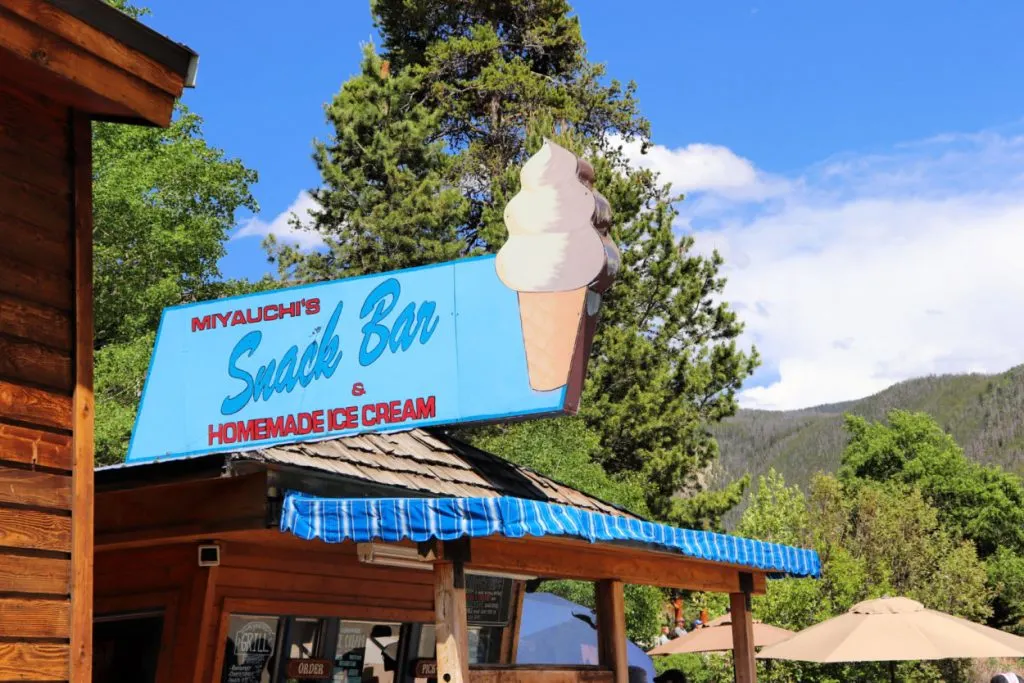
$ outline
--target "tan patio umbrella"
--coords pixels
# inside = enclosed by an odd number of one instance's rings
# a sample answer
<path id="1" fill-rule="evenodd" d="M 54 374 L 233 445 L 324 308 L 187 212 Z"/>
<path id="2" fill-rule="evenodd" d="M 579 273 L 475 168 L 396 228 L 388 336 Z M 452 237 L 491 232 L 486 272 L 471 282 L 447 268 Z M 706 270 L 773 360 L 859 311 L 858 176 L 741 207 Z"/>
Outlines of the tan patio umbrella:
<path id="1" fill-rule="evenodd" d="M 690 653 L 731 651 L 733 647 L 733 639 L 731 621 L 731 615 L 727 614 L 709 622 L 705 627 L 695 629 L 680 637 L 658 646 L 647 652 L 652 656 Z M 753 627 L 754 647 L 762 647 L 778 643 L 794 635 L 792 631 L 762 623 L 755 619 Z"/>
<path id="2" fill-rule="evenodd" d="M 997 657 L 1024 658 L 1024 639 L 1002 631 L 984 626 L 941 612 L 924 608 L 921 603 L 905 598 L 897 597 L 871 600 L 857 604 L 845 614 L 820 623 L 802 631 L 785 641 L 766 648 L 758 654 L 758 658 L 817 662 L 821 663 L 878 661 L 885 662 L 947 659 L 967 659 Z"/>

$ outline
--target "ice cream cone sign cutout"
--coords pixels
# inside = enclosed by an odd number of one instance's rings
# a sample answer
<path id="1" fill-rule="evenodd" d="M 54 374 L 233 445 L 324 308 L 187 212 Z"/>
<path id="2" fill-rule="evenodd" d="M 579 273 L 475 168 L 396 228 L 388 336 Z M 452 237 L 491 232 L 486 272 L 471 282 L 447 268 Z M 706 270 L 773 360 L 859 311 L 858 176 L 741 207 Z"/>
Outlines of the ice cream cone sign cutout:
<path id="1" fill-rule="evenodd" d="M 496 256 L 497 275 L 506 286 L 517 292 L 530 386 L 537 391 L 550 391 L 565 386 L 578 365 L 585 362 L 587 354 L 577 353 L 593 334 L 602 293 L 610 287 L 619 268 L 620 258 L 618 249 L 610 237 L 611 209 L 606 199 L 593 189 L 594 169 L 590 164 L 553 142 L 546 139 L 541 149 L 526 162 L 520 173 L 521 189 L 506 205 L 503 219 L 510 235 Z"/>

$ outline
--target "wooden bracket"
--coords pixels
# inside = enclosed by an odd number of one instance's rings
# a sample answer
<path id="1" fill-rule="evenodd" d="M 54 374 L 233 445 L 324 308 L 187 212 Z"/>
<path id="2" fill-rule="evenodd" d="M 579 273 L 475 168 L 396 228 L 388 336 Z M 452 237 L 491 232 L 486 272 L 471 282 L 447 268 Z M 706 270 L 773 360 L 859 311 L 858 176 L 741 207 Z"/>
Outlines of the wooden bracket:
<path id="1" fill-rule="evenodd" d="M 739 572 L 739 581 L 740 591 L 745 595 L 745 606 L 748 611 L 752 608 L 751 597 L 754 590 L 754 584 L 753 575 L 748 572 Z"/>
<path id="2" fill-rule="evenodd" d="M 463 537 L 458 539 L 444 542 L 442 551 L 444 560 L 452 562 L 454 573 L 454 587 L 458 589 L 465 589 L 466 585 L 465 576 L 465 564 L 471 562 L 471 546 L 469 537 Z"/>

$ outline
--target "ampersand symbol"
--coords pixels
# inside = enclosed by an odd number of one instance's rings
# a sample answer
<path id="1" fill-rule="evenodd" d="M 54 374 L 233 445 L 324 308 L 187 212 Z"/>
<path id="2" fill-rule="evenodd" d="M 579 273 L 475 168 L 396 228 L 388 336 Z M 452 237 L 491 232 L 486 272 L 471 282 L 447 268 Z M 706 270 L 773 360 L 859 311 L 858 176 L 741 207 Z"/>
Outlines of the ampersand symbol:
<path id="1" fill-rule="evenodd" d="M 353 396 L 363 396 L 366 392 L 364 385 L 360 382 L 356 382 L 352 387 L 352 392 L 351 392 Z"/>

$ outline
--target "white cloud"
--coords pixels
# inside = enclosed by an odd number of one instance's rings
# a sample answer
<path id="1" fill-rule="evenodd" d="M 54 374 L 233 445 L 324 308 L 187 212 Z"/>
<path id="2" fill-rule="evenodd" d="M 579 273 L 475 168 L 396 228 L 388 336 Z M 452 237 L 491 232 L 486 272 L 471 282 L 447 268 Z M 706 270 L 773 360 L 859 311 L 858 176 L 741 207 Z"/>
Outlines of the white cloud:
<path id="1" fill-rule="evenodd" d="M 766 386 L 748 387 L 740 396 L 745 407 L 786 409 L 863 397 L 909 377 L 954 372 L 999 372 L 1024 361 L 1024 267 L 1024 136 L 988 132 L 969 135 L 951 135 L 897 147 L 887 153 L 830 159 L 795 178 L 775 179 L 721 147 L 691 145 L 675 151 L 656 147 L 646 163 L 661 171 L 665 179 L 692 189 L 696 196 L 682 204 L 681 225 L 701 225 L 696 234 L 698 249 L 718 248 L 727 259 L 725 296 L 737 307 L 746 326 L 745 341 L 757 345 L 773 378 Z"/>
<path id="2" fill-rule="evenodd" d="M 302 190 L 289 207 L 268 222 L 263 220 L 258 216 L 253 217 L 241 225 L 231 239 L 240 239 L 248 237 L 258 237 L 262 239 L 271 234 L 275 236 L 279 241 L 294 244 L 305 250 L 312 250 L 325 246 L 320 234 L 313 231 L 297 228 L 293 223 L 293 217 L 298 219 L 303 225 L 310 225 L 309 211 L 317 208 L 316 202 L 308 192 Z"/>
<path id="3" fill-rule="evenodd" d="M 711 192 L 730 199 L 743 200 L 762 200 L 787 192 L 789 181 L 759 171 L 752 162 L 719 145 L 696 143 L 673 149 L 658 145 L 651 146 L 645 155 L 641 153 L 641 146 L 638 141 L 626 142 L 620 138 L 612 137 L 611 144 L 620 146 L 632 163 L 639 167 L 653 170 L 659 173 L 662 181 L 671 184 L 674 192 L 681 193 Z"/>

